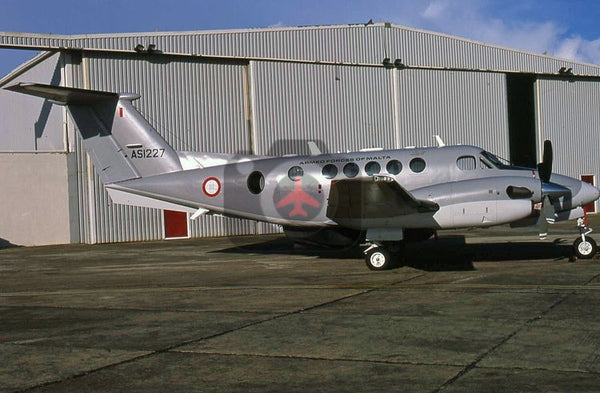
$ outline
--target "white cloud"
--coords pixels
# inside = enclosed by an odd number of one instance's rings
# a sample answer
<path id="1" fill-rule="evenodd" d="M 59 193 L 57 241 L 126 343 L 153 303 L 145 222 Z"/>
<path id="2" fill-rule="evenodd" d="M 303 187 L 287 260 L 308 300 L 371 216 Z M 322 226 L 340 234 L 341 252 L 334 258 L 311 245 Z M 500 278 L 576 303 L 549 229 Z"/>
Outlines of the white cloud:
<path id="1" fill-rule="evenodd" d="M 447 7 L 447 2 L 439 1 L 432 1 L 423 12 L 422 16 L 427 19 L 437 19 L 443 16 L 446 11 Z"/>
<path id="2" fill-rule="evenodd" d="M 555 55 L 559 57 L 577 60 L 596 64 L 600 64 L 600 39 L 592 40 L 586 40 L 579 36 L 575 36 L 563 39 L 556 48 Z"/>
<path id="3" fill-rule="evenodd" d="M 267 26 L 270 28 L 280 28 L 287 27 L 282 21 L 278 21 L 277 23 Z"/>
<path id="4" fill-rule="evenodd" d="M 519 49 L 537 53 L 541 53 L 572 60 L 600 64 L 600 38 L 596 40 L 587 40 L 578 35 L 566 36 L 566 28 L 552 21 L 537 22 L 525 18 L 519 19 L 503 20 L 490 15 L 491 10 L 485 8 L 484 0 L 432 0 L 415 7 L 414 3 L 406 1 L 401 4 L 401 16 L 393 22 L 406 25 L 435 31 L 496 45 Z"/>

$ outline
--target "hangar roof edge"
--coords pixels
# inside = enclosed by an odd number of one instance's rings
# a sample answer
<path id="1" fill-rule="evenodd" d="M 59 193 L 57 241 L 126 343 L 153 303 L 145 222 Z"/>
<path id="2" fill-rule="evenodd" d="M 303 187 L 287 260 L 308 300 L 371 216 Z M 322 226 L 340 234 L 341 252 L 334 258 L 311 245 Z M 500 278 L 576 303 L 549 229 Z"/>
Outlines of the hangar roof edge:
<path id="1" fill-rule="evenodd" d="M 387 23 L 375 23 L 370 25 L 358 24 L 303 26 L 277 26 L 262 28 L 158 32 L 108 33 L 64 35 L 11 32 L 0 32 L 0 48 L 54 50 L 75 49 L 131 51 L 133 47 L 129 41 L 141 38 L 156 39 L 177 38 L 188 39 L 192 37 L 205 38 L 209 36 L 226 36 L 230 35 L 307 32 L 317 32 L 326 30 L 339 31 L 345 30 L 360 31 L 370 34 L 374 31 L 394 31 L 408 34 L 416 40 L 421 40 L 421 44 L 438 45 L 441 51 L 443 45 L 455 44 L 487 51 L 492 51 L 521 58 L 528 58 L 527 60 L 519 59 L 518 63 L 535 63 L 539 61 L 552 63 L 552 71 L 558 65 L 585 67 L 585 72 L 577 70 L 579 74 L 589 74 L 600 75 L 600 65 L 560 58 L 492 44 L 437 32 Z M 512 59 L 491 62 L 495 66 L 466 66 L 459 61 L 460 65 L 452 64 L 451 58 L 447 65 L 440 63 L 448 59 L 427 60 L 428 56 L 416 53 L 423 58 L 416 61 L 405 52 L 396 54 L 385 53 L 379 47 L 381 54 L 377 60 L 377 64 L 385 57 L 395 58 L 402 57 L 408 64 L 429 65 L 442 68 L 447 67 L 502 70 L 514 68 L 505 64 L 511 63 Z M 267 48 L 268 56 L 261 54 L 246 54 L 257 48 L 253 47 L 234 54 L 240 58 L 248 58 L 259 57 L 289 60 L 300 58 L 318 62 L 322 60 L 323 53 L 315 54 L 303 49 L 299 54 L 289 50 L 283 51 L 287 56 L 277 53 L 271 48 Z M 195 51 L 198 47 L 204 51 L 204 43 L 194 45 L 188 42 L 184 44 L 171 44 L 180 48 L 188 46 L 182 51 L 165 50 L 168 54 L 182 52 L 203 56 L 231 56 L 231 48 L 218 48 L 206 53 Z M 348 61 L 340 61 L 340 63 L 373 63 L 372 59 L 365 61 L 355 60 L 360 57 L 354 52 L 372 50 L 365 45 L 357 45 L 361 48 L 353 48 Z M 538 72 L 539 64 L 531 67 L 516 66 L 521 72 Z M 395 39 L 393 51 L 399 46 L 406 43 L 399 39 Z M 431 42 L 436 39 L 448 41 L 442 44 Z M 338 42 L 328 43 L 329 47 L 335 47 Z M 364 38 L 367 44 L 375 38 Z M 490 57 L 490 53 L 484 53 L 482 57 Z M 237 46 L 249 46 L 247 42 Z M 340 50 L 333 50 L 339 56 Z M 348 40 L 357 37 L 353 34 Z M 455 53 L 457 48 L 451 48 Z M 480 60 L 483 54 L 478 54 Z M 457 50 L 464 51 L 464 47 Z"/>

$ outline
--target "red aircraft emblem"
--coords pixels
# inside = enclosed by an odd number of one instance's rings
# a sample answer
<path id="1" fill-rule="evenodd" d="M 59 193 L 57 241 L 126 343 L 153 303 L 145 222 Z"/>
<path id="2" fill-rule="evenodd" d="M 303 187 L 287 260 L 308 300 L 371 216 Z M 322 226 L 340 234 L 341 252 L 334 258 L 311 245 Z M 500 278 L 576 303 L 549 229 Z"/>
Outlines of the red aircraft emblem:
<path id="1" fill-rule="evenodd" d="M 308 217 L 308 213 L 303 209 L 302 205 L 305 204 L 315 207 L 319 207 L 320 206 L 319 202 L 312 198 L 309 194 L 302 190 L 301 185 L 301 180 L 297 180 L 295 183 L 295 187 L 293 191 L 277 203 L 277 207 L 280 208 L 291 204 L 295 205 L 293 209 L 289 214 L 290 218 L 291 217 L 299 215 L 304 217 Z"/>

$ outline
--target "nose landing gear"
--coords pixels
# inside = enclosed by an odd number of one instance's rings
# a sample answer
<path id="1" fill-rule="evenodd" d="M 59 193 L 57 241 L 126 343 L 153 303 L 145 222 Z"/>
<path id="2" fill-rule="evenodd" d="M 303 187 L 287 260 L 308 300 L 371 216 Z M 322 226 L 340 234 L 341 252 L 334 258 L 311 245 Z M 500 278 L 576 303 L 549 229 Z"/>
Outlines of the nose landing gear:
<path id="1" fill-rule="evenodd" d="M 598 247 L 595 241 L 591 237 L 587 236 L 592 232 L 591 228 L 587 227 L 587 223 L 585 218 L 577 218 L 577 226 L 580 232 L 580 236 L 574 241 L 573 246 L 575 254 L 578 258 L 583 259 L 589 259 L 593 258 L 597 251 Z"/>

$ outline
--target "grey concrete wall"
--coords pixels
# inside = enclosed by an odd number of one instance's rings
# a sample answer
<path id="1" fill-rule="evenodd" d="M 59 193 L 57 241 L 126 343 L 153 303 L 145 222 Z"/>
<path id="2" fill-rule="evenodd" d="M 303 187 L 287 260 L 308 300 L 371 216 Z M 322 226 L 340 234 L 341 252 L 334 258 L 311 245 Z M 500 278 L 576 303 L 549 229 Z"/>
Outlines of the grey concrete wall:
<path id="1" fill-rule="evenodd" d="M 74 154 L 56 153 L 1 153 L 0 158 L 0 225 L 0 244 L 27 245 L 65 244 L 78 241 L 76 199 Z"/>

